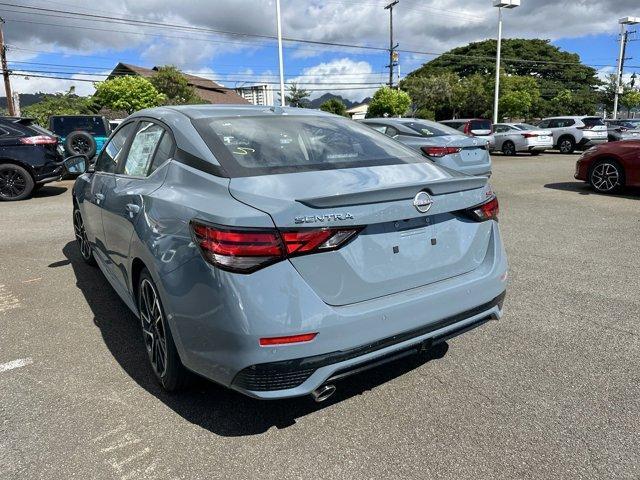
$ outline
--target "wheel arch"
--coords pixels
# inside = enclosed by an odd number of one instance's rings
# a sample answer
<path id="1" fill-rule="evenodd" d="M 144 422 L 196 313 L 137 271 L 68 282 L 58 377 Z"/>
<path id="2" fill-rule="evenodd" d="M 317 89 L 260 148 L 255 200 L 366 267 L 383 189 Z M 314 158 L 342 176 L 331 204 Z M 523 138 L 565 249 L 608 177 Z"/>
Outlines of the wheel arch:
<path id="1" fill-rule="evenodd" d="M 11 158 L 4 157 L 0 157 L 0 165 L 5 164 L 12 164 L 23 168 L 29 173 L 33 180 L 35 185 L 36 180 L 35 179 L 35 173 L 33 167 L 27 163 Z"/>
<path id="2" fill-rule="evenodd" d="M 562 140 L 566 138 L 569 138 L 574 144 L 575 145 L 577 144 L 576 140 L 573 134 L 569 133 L 564 133 L 558 137 L 558 139 L 556 143 L 556 146 L 559 146 Z"/>
<path id="3" fill-rule="evenodd" d="M 140 278 L 142 272 L 145 268 L 149 270 L 143 260 L 138 257 L 134 257 L 132 261 L 131 266 L 131 288 L 132 296 L 136 306 L 138 305 L 138 289 Z"/>

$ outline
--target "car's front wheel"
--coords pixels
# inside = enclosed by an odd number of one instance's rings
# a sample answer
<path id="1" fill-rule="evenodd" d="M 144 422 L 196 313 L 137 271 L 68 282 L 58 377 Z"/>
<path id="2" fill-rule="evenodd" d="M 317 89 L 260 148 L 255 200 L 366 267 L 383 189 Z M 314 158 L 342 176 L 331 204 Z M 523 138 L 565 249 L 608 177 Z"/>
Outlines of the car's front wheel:
<path id="1" fill-rule="evenodd" d="M 186 385 L 189 375 L 181 362 L 165 315 L 163 306 L 156 286 L 148 270 L 144 268 L 140 276 L 138 287 L 138 306 L 144 342 L 150 364 L 157 379 L 166 391 L 177 391 Z"/>
<path id="2" fill-rule="evenodd" d="M 26 169 L 18 165 L 12 164 L 0 164 L 0 201 L 15 201 L 24 199 L 28 197 L 32 194 L 34 187 L 34 180 Z"/>
<path id="3" fill-rule="evenodd" d="M 76 206 L 73 212 L 73 222 L 75 238 L 83 261 L 88 264 L 94 266 L 96 263 L 90 243 L 89 243 L 81 213 L 78 207 Z"/>
<path id="4" fill-rule="evenodd" d="M 625 184 L 624 171 L 621 165 L 614 160 L 600 160 L 594 164 L 590 171 L 589 178 L 589 182 L 593 188 L 599 192 L 606 193 L 616 193 L 622 190 Z"/>

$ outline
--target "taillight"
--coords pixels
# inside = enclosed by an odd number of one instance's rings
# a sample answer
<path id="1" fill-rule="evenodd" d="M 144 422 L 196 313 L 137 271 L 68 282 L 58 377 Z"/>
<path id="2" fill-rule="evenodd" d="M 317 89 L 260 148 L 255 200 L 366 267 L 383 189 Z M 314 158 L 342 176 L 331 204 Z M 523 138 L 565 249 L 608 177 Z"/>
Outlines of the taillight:
<path id="1" fill-rule="evenodd" d="M 342 246 L 359 232 L 362 228 L 332 228 L 289 230 L 281 231 L 274 229 L 257 229 L 225 227 L 203 224 L 193 220 L 191 224 L 194 237 L 205 259 L 210 263 L 222 269 L 242 273 L 250 273 L 271 264 L 289 257 L 334 250 Z"/>
<path id="2" fill-rule="evenodd" d="M 466 122 L 464 126 L 463 131 L 464 134 L 471 135 L 471 126 L 470 122 Z"/>
<path id="3" fill-rule="evenodd" d="M 485 202 L 479 205 L 473 207 L 464 211 L 467 216 L 477 221 L 498 220 L 499 206 L 497 197 L 493 196 L 492 198 Z"/>
<path id="4" fill-rule="evenodd" d="M 427 155 L 433 157 L 442 157 L 446 155 L 458 153 L 461 151 L 461 148 L 457 147 L 428 146 L 424 146 L 420 149 Z"/>
<path id="5" fill-rule="evenodd" d="M 536 133 L 522 133 L 524 134 L 520 134 L 525 138 L 530 138 L 536 137 L 540 136 Z"/>
<path id="6" fill-rule="evenodd" d="M 58 138 L 46 135 L 39 135 L 38 136 L 22 137 L 18 139 L 21 144 L 36 145 L 49 145 L 58 143 Z"/>

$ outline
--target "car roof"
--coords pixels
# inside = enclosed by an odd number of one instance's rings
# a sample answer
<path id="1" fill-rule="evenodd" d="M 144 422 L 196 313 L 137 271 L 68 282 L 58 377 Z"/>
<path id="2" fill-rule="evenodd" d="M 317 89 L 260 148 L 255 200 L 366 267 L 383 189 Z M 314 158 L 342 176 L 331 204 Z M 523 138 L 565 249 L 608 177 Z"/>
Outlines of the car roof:
<path id="1" fill-rule="evenodd" d="M 281 115 L 299 115 L 331 117 L 335 115 L 320 110 L 291 107 L 265 106 L 253 105 L 236 105 L 222 104 L 218 105 L 204 104 L 202 105 L 187 105 L 158 107 L 139 111 L 133 114 L 131 117 L 160 115 L 181 114 L 193 119 L 236 116 Z"/>
<path id="2" fill-rule="evenodd" d="M 460 118 L 458 119 L 453 119 L 441 120 L 438 122 L 450 122 L 448 121 L 464 122 L 476 120 L 481 120 L 485 121 L 490 119 L 478 118 Z"/>
<path id="3" fill-rule="evenodd" d="M 568 116 L 564 116 L 546 117 L 541 120 L 563 119 L 570 119 L 579 120 L 585 118 L 603 118 L 596 115 L 582 115 L 576 116 L 566 115 Z"/>

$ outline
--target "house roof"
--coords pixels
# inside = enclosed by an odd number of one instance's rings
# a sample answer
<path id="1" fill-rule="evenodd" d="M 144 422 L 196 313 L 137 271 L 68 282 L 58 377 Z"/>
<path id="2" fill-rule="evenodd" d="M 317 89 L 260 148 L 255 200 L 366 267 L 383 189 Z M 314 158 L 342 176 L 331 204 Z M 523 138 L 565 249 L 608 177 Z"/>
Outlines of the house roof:
<path id="1" fill-rule="evenodd" d="M 193 87 L 200 98 L 207 102 L 214 104 L 248 104 L 249 102 L 233 90 L 222 86 L 208 79 L 188 74 L 184 74 L 189 85 Z M 159 67 L 148 68 L 122 63 L 118 63 L 109 76 L 108 80 L 118 76 L 129 75 L 138 75 L 147 78 L 151 77 L 157 73 Z"/>

